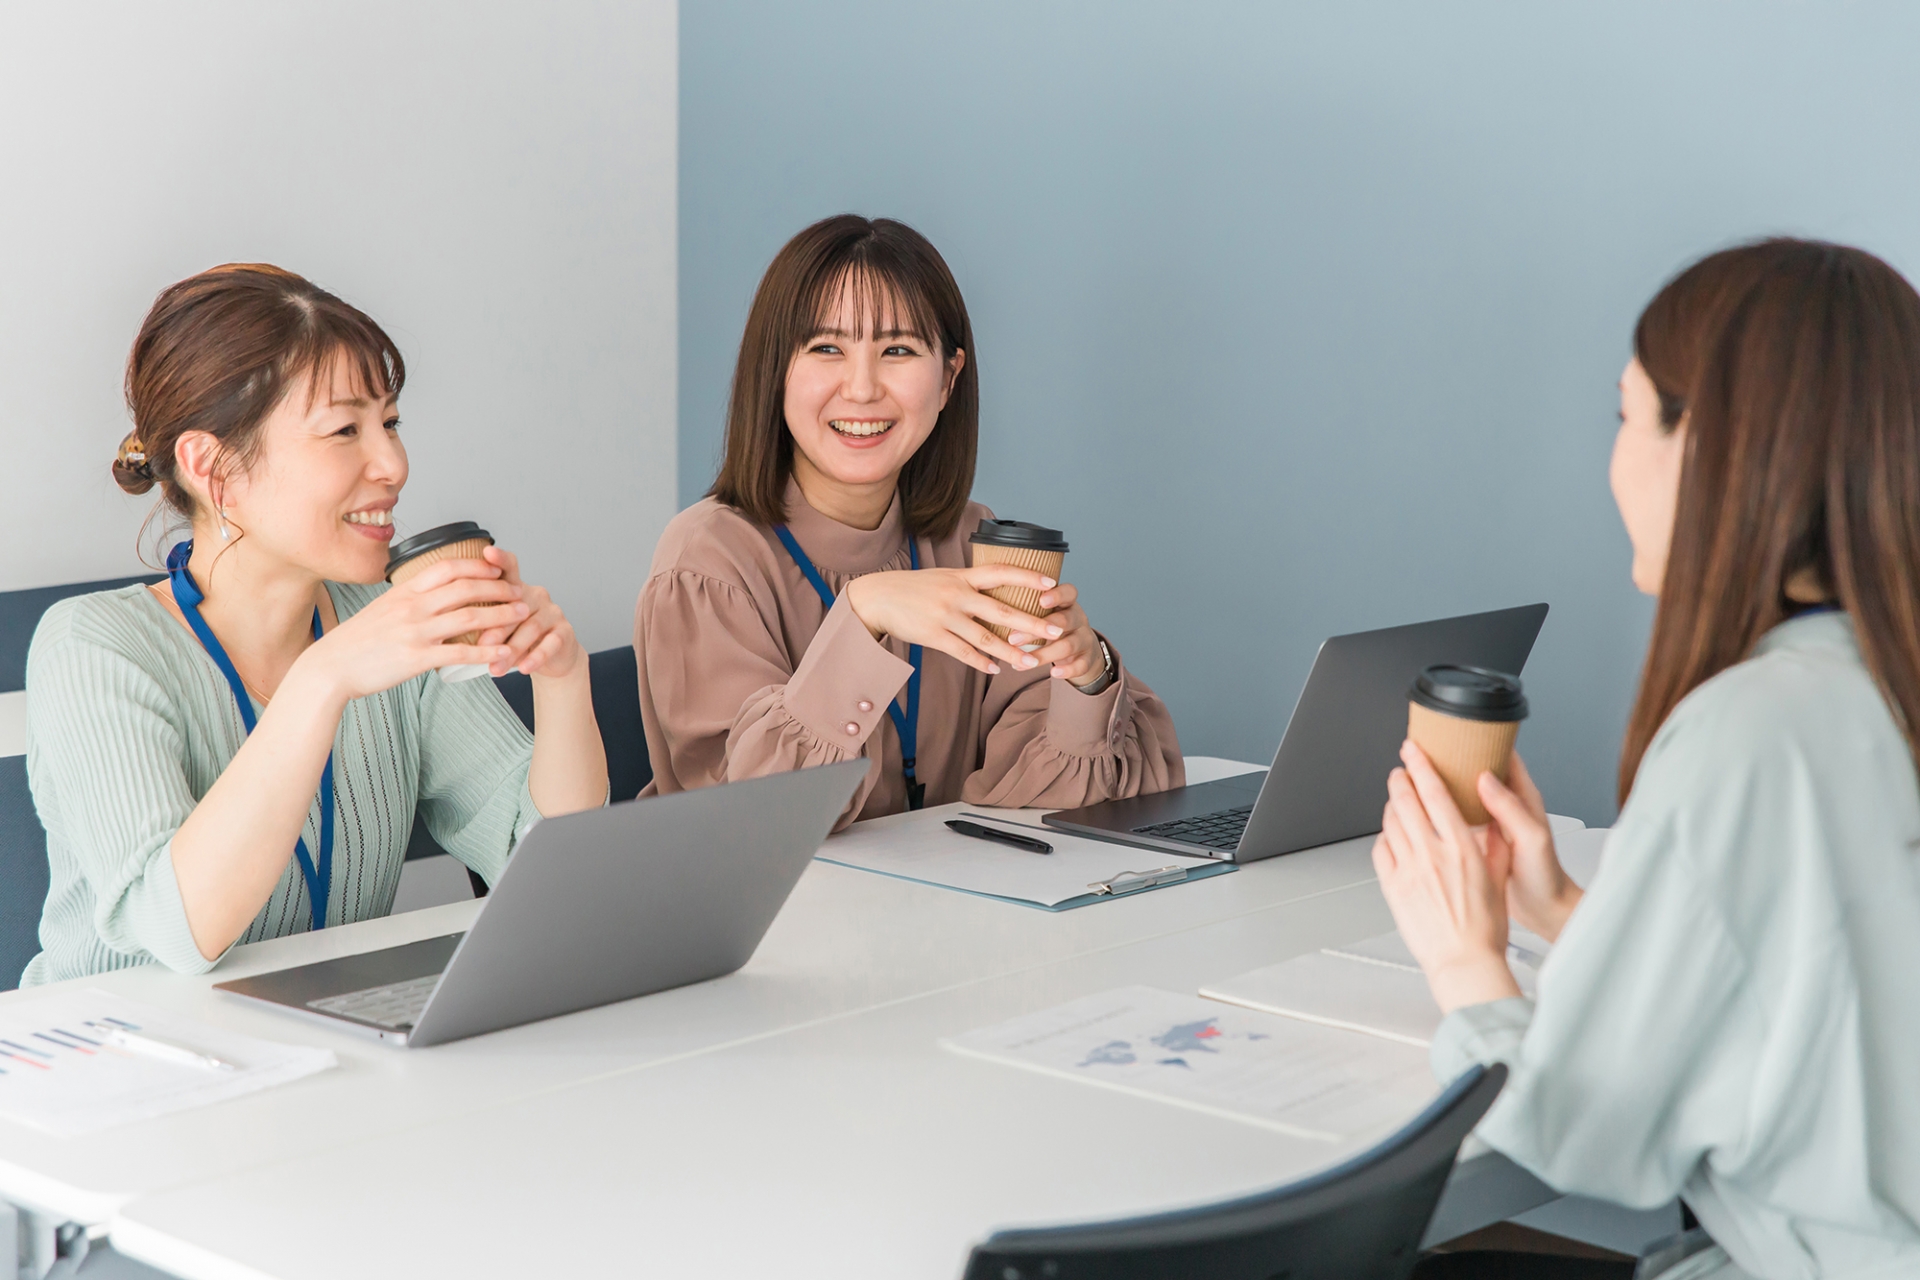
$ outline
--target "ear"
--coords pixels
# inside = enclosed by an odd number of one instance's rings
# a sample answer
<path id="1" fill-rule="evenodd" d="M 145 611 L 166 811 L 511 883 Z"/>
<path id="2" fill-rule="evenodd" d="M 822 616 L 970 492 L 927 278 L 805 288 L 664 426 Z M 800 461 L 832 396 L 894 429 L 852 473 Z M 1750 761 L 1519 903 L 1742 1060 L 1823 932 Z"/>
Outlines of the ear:
<path id="1" fill-rule="evenodd" d="M 204 431 L 186 431 L 177 438 L 174 449 L 174 478 L 192 497 L 198 510 L 211 512 L 216 505 L 212 496 L 215 488 L 224 478 L 221 462 L 222 450 L 218 441 L 212 434 Z"/>
<path id="2" fill-rule="evenodd" d="M 956 348 L 953 355 L 947 362 L 946 378 L 940 407 L 943 411 L 950 398 L 958 377 L 965 366 L 967 354 L 965 350 Z"/>

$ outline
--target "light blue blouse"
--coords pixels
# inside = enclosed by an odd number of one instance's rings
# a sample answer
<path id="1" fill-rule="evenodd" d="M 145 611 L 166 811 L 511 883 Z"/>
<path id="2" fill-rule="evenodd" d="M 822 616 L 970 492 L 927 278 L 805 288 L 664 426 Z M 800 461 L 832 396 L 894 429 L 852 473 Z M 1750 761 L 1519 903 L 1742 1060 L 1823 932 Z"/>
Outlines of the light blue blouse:
<path id="1" fill-rule="evenodd" d="M 1541 971 L 1536 1002 L 1515 998 L 1458 1010 L 1444 1021 L 1431 1052 L 1437 1074 L 1450 1079 L 1473 1062 L 1508 1061 L 1513 1075 L 1479 1135 L 1557 1189 L 1647 1208 L 1681 1195 L 1727 1255 L 1716 1274 L 1784 1278 L 1920 1276 L 1920 789 L 1914 760 L 1862 658 L 1847 614 L 1827 613 L 1793 619 L 1764 636 L 1751 658 L 1702 685 L 1677 707 L 1651 745 L 1593 882 Z"/>

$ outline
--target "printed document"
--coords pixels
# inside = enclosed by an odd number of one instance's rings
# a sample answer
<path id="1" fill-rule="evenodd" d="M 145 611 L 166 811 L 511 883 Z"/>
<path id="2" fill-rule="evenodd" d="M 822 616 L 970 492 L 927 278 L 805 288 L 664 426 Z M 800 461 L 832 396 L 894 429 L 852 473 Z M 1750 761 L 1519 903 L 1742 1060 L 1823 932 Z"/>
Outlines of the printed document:
<path id="1" fill-rule="evenodd" d="M 0 1118 L 60 1136 L 75 1136 L 239 1096 L 324 1070 L 337 1064 L 331 1051 L 266 1041 L 201 1023 L 94 989 L 0 1002 Z M 143 1053 L 116 1044 L 115 1029 L 150 1047 Z M 168 1059 L 201 1056 L 226 1064 L 225 1069 Z"/>
<path id="2" fill-rule="evenodd" d="M 1439 1093 L 1422 1049 L 1365 1035 L 1145 987 L 1128 986 L 941 1041 L 952 1051 L 1188 1107 L 1301 1137 L 1335 1143 L 1382 1137 L 1414 1116 Z"/>

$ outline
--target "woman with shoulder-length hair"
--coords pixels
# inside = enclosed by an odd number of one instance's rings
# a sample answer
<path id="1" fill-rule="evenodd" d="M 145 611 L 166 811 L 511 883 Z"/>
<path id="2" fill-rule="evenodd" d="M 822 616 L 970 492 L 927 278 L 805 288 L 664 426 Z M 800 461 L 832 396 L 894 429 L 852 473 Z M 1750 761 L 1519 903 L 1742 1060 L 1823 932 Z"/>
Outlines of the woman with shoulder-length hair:
<path id="1" fill-rule="evenodd" d="M 65 599 L 47 611 L 31 643 L 26 672 L 28 772 L 37 811 L 47 832 L 51 880 L 35 956 L 22 983 L 48 982 L 156 960 L 178 971 L 206 971 L 233 945 L 387 914 L 393 901 L 416 809 L 440 845 L 490 882 L 533 820 L 604 804 L 608 779 L 581 646 L 545 590 L 522 582 L 515 557 L 500 548 L 431 565 L 391 589 L 383 585 L 396 505 L 409 472 L 396 409 L 406 370 L 397 347 L 370 317 L 299 276 L 255 263 L 217 268 L 172 285 L 154 302 L 129 355 L 125 387 L 134 425 L 112 467 L 116 482 L 135 495 L 159 486 L 165 509 L 189 522 L 192 536 L 171 549 L 166 582 Z M 489 679 L 447 683 L 431 673 L 455 665 L 531 674 L 538 730 L 530 736 Z"/>
<path id="2" fill-rule="evenodd" d="M 1704 1227 L 1684 1275 L 1788 1277 L 1920 1275 L 1920 673 L 1920 295 L 1886 263 L 1854 248 L 1776 239 L 1715 254 L 1680 274 L 1645 309 L 1623 379 L 1611 484 L 1633 546 L 1633 582 L 1659 600 L 1653 634 L 1621 761 L 1621 812 L 1598 873 L 1584 893 L 1561 872 L 1540 795 L 1516 762 L 1512 789 L 1483 773 L 1477 785 L 1494 823 L 1469 829 L 1428 760 L 1409 743 L 1394 774 L 1375 862 L 1394 915 L 1446 1015 L 1431 1052 L 1437 1074 L 1448 1077 L 1476 1062 L 1506 1061 L 1513 1074 L 1479 1134 L 1556 1188 L 1648 1208 L 1680 1195 Z M 1503 958 L 1509 916 L 1555 942 L 1532 1003 L 1521 997 Z"/>
<path id="3" fill-rule="evenodd" d="M 1014 566 L 971 566 L 967 538 L 991 512 L 970 500 L 977 436 L 978 370 L 965 303 L 943 259 L 926 239 L 900 222 L 839 215 L 802 230 L 771 262 L 752 303 L 733 381 L 723 466 L 708 497 L 669 523 L 637 605 L 635 631 L 643 721 L 659 793 L 865 756 L 875 762 L 840 823 L 959 800 L 985 805 L 1068 807 L 1175 786 L 1185 777 L 1171 719 L 1161 701 L 1123 665 L 1117 647 L 1092 628 L 1072 586 Z M 1024 613 L 983 593 L 1003 585 L 1033 588 L 1045 616 Z"/>

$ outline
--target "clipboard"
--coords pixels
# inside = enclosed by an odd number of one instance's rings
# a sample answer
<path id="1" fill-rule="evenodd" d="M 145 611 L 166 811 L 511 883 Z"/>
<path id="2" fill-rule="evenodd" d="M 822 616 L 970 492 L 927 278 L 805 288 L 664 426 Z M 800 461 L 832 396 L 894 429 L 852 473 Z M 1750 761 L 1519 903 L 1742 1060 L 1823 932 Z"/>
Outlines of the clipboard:
<path id="1" fill-rule="evenodd" d="M 1040 811 L 992 809 L 958 803 L 861 822 L 827 840 L 815 857 L 820 861 L 1039 910 L 1057 912 L 1154 891 L 1239 870 L 1232 861 L 1182 857 L 1074 835 L 1039 825 Z M 947 819 L 961 818 L 1039 837 L 1055 848 L 1052 854 L 1041 854 L 957 834 L 945 828 Z"/>

